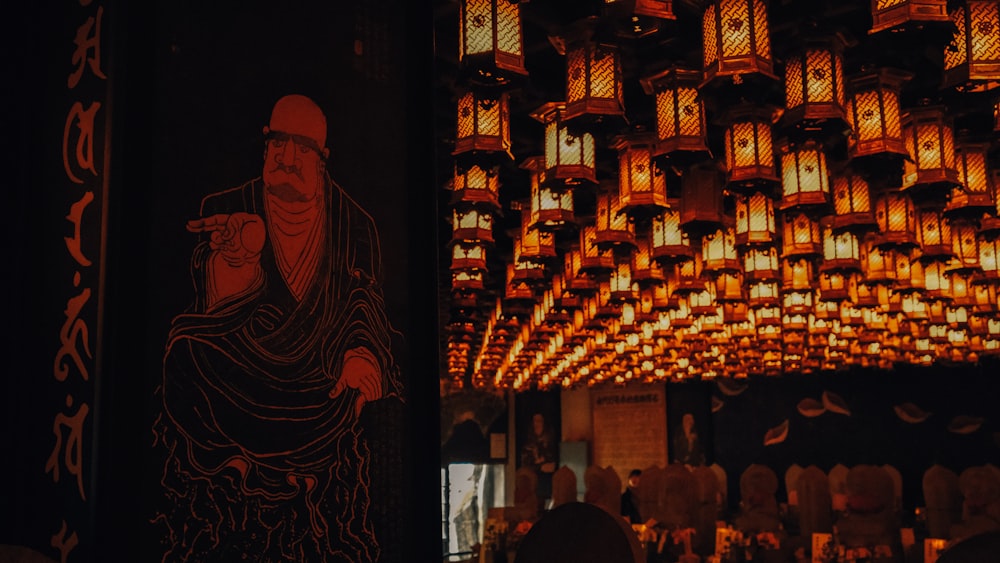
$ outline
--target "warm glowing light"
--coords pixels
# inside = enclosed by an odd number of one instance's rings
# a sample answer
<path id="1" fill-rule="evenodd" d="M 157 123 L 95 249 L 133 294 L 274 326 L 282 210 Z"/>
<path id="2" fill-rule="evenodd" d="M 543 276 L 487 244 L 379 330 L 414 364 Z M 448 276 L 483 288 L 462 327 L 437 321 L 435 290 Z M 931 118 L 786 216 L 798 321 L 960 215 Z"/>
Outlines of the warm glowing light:
<path id="1" fill-rule="evenodd" d="M 944 52 L 945 84 L 949 86 L 995 86 L 1000 79 L 1000 5 L 994 0 L 967 0 L 964 4 L 956 7 L 950 14 L 951 20 L 955 26 L 955 33 L 952 43 L 945 47 Z"/>
<path id="2" fill-rule="evenodd" d="M 909 158 L 906 164 L 906 172 L 903 179 L 903 187 L 918 186 L 934 186 L 944 184 L 946 189 L 959 184 L 957 171 L 955 165 L 955 151 L 953 130 L 941 107 L 921 107 L 909 111 L 903 118 L 903 134 Z"/>
<path id="3" fill-rule="evenodd" d="M 453 210 L 453 231 L 452 242 L 458 242 L 462 241 L 469 242 L 480 241 L 490 243 L 494 242 L 493 233 L 493 217 L 491 213 L 476 209 L 461 210 L 457 208 Z"/>
<path id="4" fill-rule="evenodd" d="M 625 112 L 622 79 L 621 61 L 617 46 L 590 42 L 584 42 L 568 48 L 566 53 L 567 69 L 565 121 L 570 122 L 583 116 L 623 116 Z"/>
<path id="5" fill-rule="evenodd" d="M 899 94 L 903 83 L 910 78 L 909 74 L 887 69 L 863 74 L 851 80 L 853 93 L 848 100 L 847 111 L 847 121 L 853 133 L 849 140 L 851 157 L 862 157 L 887 153 L 903 156 L 907 155 L 902 135 Z"/>
<path id="6" fill-rule="evenodd" d="M 728 126 L 725 132 L 725 154 L 727 170 L 727 181 L 731 184 L 747 184 L 752 185 L 768 182 L 777 182 L 770 113 L 753 108 L 739 108 L 731 113 Z"/>
<path id="7" fill-rule="evenodd" d="M 509 73 L 525 74 L 520 8 L 520 4 L 502 0 L 463 0 L 460 4 L 461 11 L 460 24 L 459 59 L 466 67 L 476 71 L 476 78 L 492 83 L 507 81 Z"/>
<path id="8" fill-rule="evenodd" d="M 814 142 L 808 142 L 800 146 L 784 144 L 781 149 L 782 184 L 783 192 L 780 209 L 826 205 L 829 201 L 830 187 L 825 155 L 821 146 Z"/>
<path id="9" fill-rule="evenodd" d="M 786 115 L 786 120 L 793 122 L 809 120 L 845 119 L 845 86 L 843 72 L 843 40 L 838 37 L 823 41 L 814 41 L 804 50 L 790 57 L 786 62 L 784 78 Z"/>
<path id="10" fill-rule="evenodd" d="M 596 150 L 593 134 L 586 132 L 572 134 L 564 121 L 565 103 L 549 102 L 532 113 L 532 117 L 545 124 L 545 176 L 546 182 L 574 185 L 583 182 L 596 183 Z"/>
<path id="11" fill-rule="evenodd" d="M 489 94 L 474 93 L 469 91 L 458 100 L 457 133 L 453 155 L 479 152 L 502 153 L 511 158 L 509 99 L 507 93 Z"/>
<path id="12" fill-rule="evenodd" d="M 499 191 L 500 185 L 497 169 L 493 167 L 483 168 L 476 164 L 462 170 L 456 165 L 451 188 L 453 192 L 452 204 L 457 205 L 468 204 L 485 206 L 490 209 L 499 210 Z"/>
<path id="13" fill-rule="evenodd" d="M 703 59 L 704 81 L 708 82 L 718 77 L 747 75 L 757 73 L 774 78 L 766 5 L 763 0 L 719 0 L 708 5 L 703 15 Z"/>
<path id="14" fill-rule="evenodd" d="M 688 153 L 707 153 L 707 129 L 704 105 L 697 88 L 702 73 L 695 71 L 672 68 L 662 73 L 640 80 L 646 93 L 655 96 L 657 143 L 656 154 Z"/>
<path id="15" fill-rule="evenodd" d="M 621 139 L 614 146 L 619 152 L 619 173 L 618 190 L 621 209 L 626 213 L 631 214 L 637 211 L 654 214 L 668 206 L 666 180 L 665 174 L 653 160 L 653 140 L 631 140 Z"/>

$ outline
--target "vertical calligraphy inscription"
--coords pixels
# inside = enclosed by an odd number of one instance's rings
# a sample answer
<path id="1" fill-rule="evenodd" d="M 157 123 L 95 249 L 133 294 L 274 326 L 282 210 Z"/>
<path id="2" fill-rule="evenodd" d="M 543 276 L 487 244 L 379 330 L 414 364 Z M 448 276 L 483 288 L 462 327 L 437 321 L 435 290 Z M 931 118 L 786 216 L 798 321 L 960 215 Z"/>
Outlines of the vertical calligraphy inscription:
<path id="1" fill-rule="evenodd" d="M 43 465 L 62 499 L 62 511 L 56 514 L 50 544 L 62 563 L 66 562 L 92 531 L 86 506 L 91 485 L 91 476 L 85 473 L 91 452 L 91 415 L 96 374 L 95 350 L 99 350 L 101 302 L 100 279 L 103 271 L 105 216 L 104 209 L 106 186 L 103 167 L 98 167 L 99 158 L 107 158 L 106 135 L 101 119 L 106 119 L 108 85 L 101 54 L 104 5 L 87 0 L 81 0 L 77 9 L 66 11 L 67 17 L 73 20 L 74 34 L 67 43 L 73 46 L 66 58 L 70 70 L 66 76 L 68 109 L 63 120 L 60 152 L 67 196 L 62 202 L 65 231 L 70 232 L 63 239 L 69 259 L 67 271 L 71 272 L 71 289 L 63 307 L 52 364 L 52 376 L 59 385 L 62 404 L 52 418 L 51 429 L 52 448 Z"/>

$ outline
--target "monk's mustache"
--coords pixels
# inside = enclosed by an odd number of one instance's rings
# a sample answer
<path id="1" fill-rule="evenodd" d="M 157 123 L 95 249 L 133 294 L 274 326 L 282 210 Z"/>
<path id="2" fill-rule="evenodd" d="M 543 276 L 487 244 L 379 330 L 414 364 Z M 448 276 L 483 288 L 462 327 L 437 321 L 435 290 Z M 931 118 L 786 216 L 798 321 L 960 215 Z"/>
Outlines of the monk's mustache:
<path id="1" fill-rule="evenodd" d="M 304 180 L 304 178 L 301 169 L 293 164 L 288 165 L 280 164 L 276 164 L 274 168 L 270 171 L 273 172 L 278 171 L 297 176 L 300 180 Z"/>
<path id="2" fill-rule="evenodd" d="M 266 186 L 266 191 L 283 201 L 292 203 L 299 202 L 305 202 L 309 201 L 307 197 L 288 183 L 280 183 Z"/>

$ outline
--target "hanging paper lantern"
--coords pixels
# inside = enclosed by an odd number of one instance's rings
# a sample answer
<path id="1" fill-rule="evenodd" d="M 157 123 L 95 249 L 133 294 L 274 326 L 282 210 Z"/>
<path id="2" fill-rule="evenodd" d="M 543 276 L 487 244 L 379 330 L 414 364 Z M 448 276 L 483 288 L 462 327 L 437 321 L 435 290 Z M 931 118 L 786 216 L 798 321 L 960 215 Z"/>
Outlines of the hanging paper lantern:
<path id="1" fill-rule="evenodd" d="M 460 25 L 459 60 L 466 69 L 471 70 L 474 79 L 488 84 L 503 83 L 507 82 L 516 75 L 525 75 L 522 29 L 519 3 L 513 3 L 506 0 L 463 0 L 460 4 Z"/>
<path id="2" fill-rule="evenodd" d="M 940 210 L 930 209 L 922 209 L 919 214 L 919 244 L 924 259 L 935 259 L 947 261 L 952 255 L 952 233 L 950 221 L 946 220 Z"/>
<path id="3" fill-rule="evenodd" d="M 610 186 L 601 190 L 597 195 L 595 242 L 600 249 L 614 249 L 618 254 L 627 254 L 636 248 L 635 225 L 629 221 L 627 216 L 621 212 L 620 201 L 614 188 Z"/>
<path id="4" fill-rule="evenodd" d="M 919 24 L 930 22 L 948 22 L 947 0 L 872 0 L 871 9 L 873 24 L 869 33 L 875 33 L 912 23 Z"/>
<path id="5" fill-rule="evenodd" d="M 834 214 L 831 225 L 836 230 L 849 230 L 858 234 L 873 230 L 877 227 L 871 205 L 869 185 L 861 175 L 848 172 L 848 173 L 833 177 L 833 196 Z"/>
<path id="6" fill-rule="evenodd" d="M 623 119 L 625 114 L 622 80 L 621 58 L 617 46 L 586 41 L 568 47 L 566 53 L 567 67 L 566 104 L 563 119 L 569 124 L 579 119 L 590 120 L 598 118 L 615 117 Z"/>
<path id="7" fill-rule="evenodd" d="M 951 20 L 955 27 L 955 33 L 952 43 L 944 48 L 944 82 L 945 86 L 981 87 L 996 83 L 1000 78 L 1000 5 L 994 0 L 966 0 L 965 4 L 957 6 L 950 14 Z"/>
<path id="8" fill-rule="evenodd" d="M 876 196 L 874 204 L 875 216 L 879 229 L 873 236 L 873 240 L 879 245 L 917 246 L 916 232 L 917 228 L 916 209 L 911 199 L 906 195 L 898 191 L 888 191 Z"/>
<path id="9" fill-rule="evenodd" d="M 520 236 L 518 240 L 520 244 L 520 255 L 516 258 L 520 261 L 529 261 L 541 265 L 549 261 L 556 256 L 555 238 L 553 233 L 540 230 L 532 227 L 532 220 L 530 214 L 522 212 Z"/>
<path id="10" fill-rule="evenodd" d="M 972 143 L 965 142 L 957 144 L 955 151 L 958 176 L 958 184 L 953 188 L 945 210 L 945 214 L 967 216 L 971 218 L 978 218 L 994 210 L 992 181 L 987 168 L 989 145 L 984 143 Z"/>
<path id="11" fill-rule="evenodd" d="M 735 246 L 735 234 L 732 228 L 718 230 L 714 233 L 705 235 L 702 240 L 703 270 L 711 274 L 716 274 L 725 271 L 739 271 L 740 263 Z"/>
<path id="12" fill-rule="evenodd" d="M 549 102 L 536 110 L 530 115 L 545 125 L 545 182 L 550 183 L 559 183 L 571 186 L 585 182 L 596 183 L 596 149 L 593 134 L 583 132 L 576 134 L 571 133 L 564 119 L 565 103 Z"/>
<path id="13" fill-rule="evenodd" d="M 485 246 L 481 244 L 460 242 L 452 246 L 452 254 L 451 271 L 484 271 L 487 269 L 486 256 L 486 250 Z"/>
<path id="14" fill-rule="evenodd" d="M 781 146 L 782 187 L 783 191 L 780 206 L 781 210 L 820 206 L 824 206 L 829 203 L 830 187 L 825 155 L 820 144 L 811 141 L 798 146 L 786 143 Z"/>
<path id="15" fill-rule="evenodd" d="M 652 232 L 642 237 L 637 237 L 637 246 L 636 250 L 631 257 L 631 262 L 632 278 L 642 285 L 646 285 L 650 283 L 662 283 L 665 279 L 665 275 L 661 266 L 653 260 L 652 247 Z"/>
<path id="16" fill-rule="evenodd" d="M 903 180 L 903 188 L 911 187 L 933 189 L 940 186 L 947 192 L 953 186 L 959 185 L 958 172 L 955 165 L 955 152 L 953 132 L 950 120 L 946 118 L 943 109 L 938 107 L 921 107 L 910 110 L 903 118 L 903 134 L 909 156 Z"/>
<path id="17" fill-rule="evenodd" d="M 452 288 L 457 291 L 479 291 L 485 288 L 483 273 L 482 271 L 461 270 L 452 272 Z"/>
<path id="18" fill-rule="evenodd" d="M 882 69 L 877 71 L 867 72 L 851 79 L 851 94 L 848 100 L 847 111 L 847 121 L 853 133 L 849 139 L 849 152 L 853 158 L 887 154 L 905 157 L 907 153 L 902 134 L 899 97 L 902 84 L 912 76 L 908 73 L 889 69 Z"/>
<path id="19" fill-rule="evenodd" d="M 979 260 L 980 256 L 977 237 L 977 225 L 971 221 L 967 220 L 956 220 L 952 226 L 952 250 L 956 261 L 952 264 L 950 269 L 955 270 L 966 270 L 970 269 L 975 270 L 980 270 L 980 264 Z"/>
<path id="20" fill-rule="evenodd" d="M 776 171 L 771 125 L 771 112 L 764 109 L 753 107 L 742 107 L 730 112 L 724 140 L 727 175 L 727 182 L 730 187 L 738 188 L 745 186 L 771 185 L 779 182 Z"/>
<path id="21" fill-rule="evenodd" d="M 782 121 L 788 123 L 813 122 L 829 120 L 842 121 L 846 120 L 845 109 L 845 85 L 843 73 L 843 54 L 844 42 L 842 37 L 836 36 L 828 39 L 808 39 L 805 48 L 788 58 L 785 64 L 784 84 L 785 90 L 785 105 L 786 111 Z"/>
<path id="22" fill-rule="evenodd" d="M 463 169 L 456 166 L 451 187 L 453 194 L 451 200 L 451 205 L 461 205 L 465 204 L 484 207 L 488 209 L 496 211 L 500 209 L 499 198 L 499 191 L 500 185 L 498 171 L 495 167 L 485 168 L 475 165 Z"/>
<path id="23" fill-rule="evenodd" d="M 858 239 L 855 235 L 849 232 L 834 233 L 830 224 L 825 224 L 822 229 L 823 237 L 823 261 L 820 267 L 820 272 L 843 271 L 861 271 L 860 252 L 860 247 Z"/>
<path id="24" fill-rule="evenodd" d="M 738 81 L 742 75 L 759 74 L 774 78 L 766 5 L 763 0 L 719 0 L 708 5 L 703 15 L 703 60 L 704 82 L 708 83 L 717 78 L 731 76 Z"/>
<path id="25" fill-rule="evenodd" d="M 708 155 L 707 138 L 707 129 L 704 105 L 697 88 L 701 75 L 698 71 L 671 68 L 661 73 L 641 80 L 642 86 L 646 94 L 655 96 L 657 143 L 654 155 L 687 153 Z"/>
<path id="26" fill-rule="evenodd" d="M 757 191 L 754 195 L 746 196 L 736 195 L 736 207 L 735 239 L 737 246 L 744 246 L 752 244 L 769 243 L 774 241 L 776 231 L 774 206 L 772 199 Z"/>
<path id="27" fill-rule="evenodd" d="M 782 240 L 783 248 L 782 257 L 818 256 L 822 254 L 822 240 L 818 222 L 803 213 L 799 212 L 783 215 L 783 236 Z"/>
<path id="28" fill-rule="evenodd" d="M 743 271 L 747 282 L 770 281 L 780 279 L 781 273 L 779 266 L 779 262 L 777 249 L 772 245 L 765 245 L 763 246 L 753 246 L 748 248 L 743 251 Z"/>
<path id="29" fill-rule="evenodd" d="M 652 243 L 652 257 L 662 264 L 667 264 L 691 259 L 693 255 L 688 235 L 681 229 L 680 220 L 680 213 L 677 208 L 679 202 L 674 201 L 669 208 L 659 215 L 653 218 L 651 231 Z"/>
<path id="30" fill-rule="evenodd" d="M 665 174 L 653 159 L 653 149 L 654 143 L 652 139 L 637 138 L 635 139 L 619 139 L 613 146 L 619 153 L 619 175 L 618 190 L 621 210 L 630 216 L 647 214 L 654 215 L 667 207 L 667 190 Z"/>
<path id="31" fill-rule="evenodd" d="M 995 284 L 1000 278 L 1000 237 L 980 238 L 979 245 L 979 262 L 985 279 Z"/>
<path id="32" fill-rule="evenodd" d="M 453 212 L 453 231 L 452 242 L 472 242 L 479 241 L 493 244 L 493 217 L 491 213 L 474 208 L 463 210 L 455 208 Z"/>
<path id="33" fill-rule="evenodd" d="M 586 224 L 580 230 L 580 238 L 581 260 L 580 270 L 585 272 L 597 274 L 606 273 L 614 270 L 614 258 L 610 249 L 603 249 L 598 246 L 596 238 L 597 227 L 593 224 Z"/>
<path id="34" fill-rule="evenodd" d="M 531 171 L 530 227 L 544 231 L 550 231 L 560 229 L 574 223 L 575 219 L 572 192 L 568 190 L 559 190 L 549 185 L 545 181 L 544 157 L 530 157 L 520 167 Z"/>
<path id="35" fill-rule="evenodd" d="M 497 155 L 513 158 L 511 153 L 509 103 L 507 92 L 495 93 L 484 93 L 469 91 L 459 98 L 455 146 L 452 155 L 470 155 L 481 158 L 485 152 L 486 158 L 493 158 Z"/>

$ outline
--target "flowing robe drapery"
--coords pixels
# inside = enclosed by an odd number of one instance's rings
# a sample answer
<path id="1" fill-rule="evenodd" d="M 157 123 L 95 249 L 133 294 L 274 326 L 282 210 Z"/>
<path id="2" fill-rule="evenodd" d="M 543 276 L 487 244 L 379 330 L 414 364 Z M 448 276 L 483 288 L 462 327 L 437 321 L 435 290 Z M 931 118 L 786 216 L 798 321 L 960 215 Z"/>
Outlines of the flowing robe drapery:
<path id="1" fill-rule="evenodd" d="M 327 180 L 322 254 L 316 274 L 300 302 L 295 299 L 278 272 L 271 241 L 265 241 L 260 260 L 264 283 L 252 291 L 207 308 L 205 271 L 211 251 L 206 240 L 197 245 L 191 263 L 197 298 L 190 311 L 174 319 L 166 348 L 162 387 L 163 412 L 157 424 L 158 438 L 168 451 L 163 482 L 180 500 L 179 509 L 190 509 L 193 523 L 171 532 L 178 550 L 190 554 L 190 545 L 206 544 L 209 551 L 225 547 L 235 551 L 254 550 L 279 557 L 317 557 L 331 561 L 376 561 L 379 549 L 366 514 L 368 506 L 368 456 L 355 411 L 358 390 L 350 388 L 330 397 L 339 379 L 345 351 L 361 347 L 368 351 L 381 375 L 382 397 L 402 395 L 391 348 L 393 333 L 386 316 L 380 285 L 378 236 L 372 219 L 335 184 Z M 207 197 L 202 203 L 202 217 L 245 211 L 266 218 L 262 181 L 258 179 L 243 186 Z"/>

